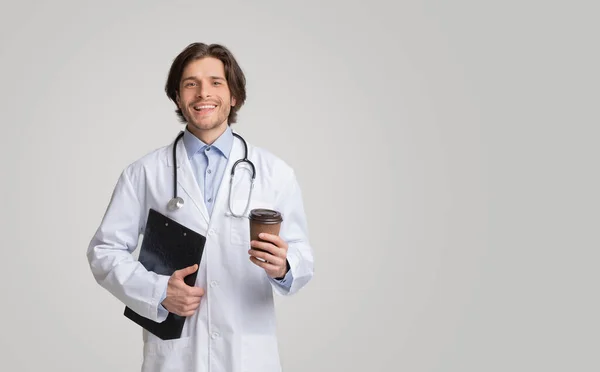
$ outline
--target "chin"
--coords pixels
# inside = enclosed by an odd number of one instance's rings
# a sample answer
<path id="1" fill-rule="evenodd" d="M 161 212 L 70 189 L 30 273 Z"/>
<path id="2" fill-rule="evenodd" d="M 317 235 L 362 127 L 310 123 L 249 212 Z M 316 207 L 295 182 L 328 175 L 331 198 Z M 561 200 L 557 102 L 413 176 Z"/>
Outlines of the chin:
<path id="1" fill-rule="evenodd" d="M 205 123 L 207 122 L 199 122 L 191 121 L 191 125 L 196 128 L 202 130 L 210 130 L 218 128 L 223 125 L 221 124 L 223 123 L 217 123 L 211 122 Z"/>

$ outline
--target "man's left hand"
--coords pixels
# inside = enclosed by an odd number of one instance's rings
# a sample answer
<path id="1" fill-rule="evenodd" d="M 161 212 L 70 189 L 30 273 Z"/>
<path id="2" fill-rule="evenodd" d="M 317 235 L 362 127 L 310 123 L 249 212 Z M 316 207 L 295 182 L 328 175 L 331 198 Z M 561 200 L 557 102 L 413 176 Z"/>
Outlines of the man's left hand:
<path id="1" fill-rule="evenodd" d="M 250 260 L 258 266 L 264 269 L 271 278 L 281 278 L 285 276 L 287 272 L 287 258 L 288 244 L 283 239 L 276 235 L 264 233 L 260 233 L 259 237 L 262 241 L 251 240 L 251 247 L 257 249 L 251 249 L 247 252 L 250 254 Z M 259 258 L 267 262 L 263 262 L 257 259 Z"/>

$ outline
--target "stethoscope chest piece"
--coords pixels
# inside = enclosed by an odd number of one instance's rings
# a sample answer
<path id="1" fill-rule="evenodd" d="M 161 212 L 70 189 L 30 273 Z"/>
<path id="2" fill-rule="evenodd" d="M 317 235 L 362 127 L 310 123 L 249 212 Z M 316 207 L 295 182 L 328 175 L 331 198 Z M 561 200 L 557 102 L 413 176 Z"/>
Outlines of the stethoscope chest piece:
<path id="1" fill-rule="evenodd" d="M 183 206 L 184 202 L 184 200 L 180 197 L 175 197 L 171 199 L 168 204 L 168 208 L 170 211 L 174 211 L 179 209 Z"/>

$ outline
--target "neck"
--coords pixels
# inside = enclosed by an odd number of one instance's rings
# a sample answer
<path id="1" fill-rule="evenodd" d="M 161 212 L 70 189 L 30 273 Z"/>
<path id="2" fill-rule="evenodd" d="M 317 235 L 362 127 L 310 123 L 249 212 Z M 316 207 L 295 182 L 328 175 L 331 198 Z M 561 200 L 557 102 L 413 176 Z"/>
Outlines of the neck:
<path id="1" fill-rule="evenodd" d="M 212 144 L 224 133 L 228 125 L 226 120 L 225 122 L 218 126 L 210 129 L 202 129 L 188 123 L 187 126 L 188 131 L 190 132 L 199 139 L 203 142 L 208 145 Z"/>

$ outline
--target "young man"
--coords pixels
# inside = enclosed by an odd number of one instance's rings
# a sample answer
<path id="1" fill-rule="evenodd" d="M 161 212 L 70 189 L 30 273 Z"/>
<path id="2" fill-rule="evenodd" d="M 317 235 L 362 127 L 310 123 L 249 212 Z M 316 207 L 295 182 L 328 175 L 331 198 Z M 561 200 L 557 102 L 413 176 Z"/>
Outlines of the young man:
<path id="1" fill-rule="evenodd" d="M 173 61 L 165 88 L 167 95 L 177 105 L 176 113 L 186 126 L 182 138 L 147 154 L 125 168 L 119 178 L 102 221 L 91 241 L 87 253 L 91 270 L 98 283 L 135 312 L 158 323 L 164 321 L 170 312 L 187 317 L 181 338 L 165 341 L 145 330 L 142 371 L 276 372 L 281 370 L 277 340 L 273 293 L 292 295 L 305 286 L 313 277 L 313 253 L 308 238 L 307 225 L 300 188 L 293 170 L 283 161 L 266 150 L 247 144 L 247 156 L 254 168 L 245 163 L 238 164 L 231 182 L 231 167 L 245 155 L 244 141 L 234 135 L 230 125 L 237 121 L 237 113 L 246 99 L 244 74 L 230 51 L 222 45 L 195 43 L 185 48 Z M 146 270 L 132 255 L 144 230 L 150 207 L 206 237 L 206 243 L 200 264 L 178 270 L 169 277 Z M 261 235 L 261 241 L 250 241 L 249 220 L 238 215 L 256 208 L 265 208 L 279 211 L 283 217 L 279 235 Z M 167 207 L 175 192 L 185 200 L 178 210 Z M 182 278 L 198 270 L 195 286 L 188 286 Z M 252 188 L 251 177 L 253 170 L 256 176 Z M 177 174 L 177 191 L 174 186 L 175 170 Z"/>

